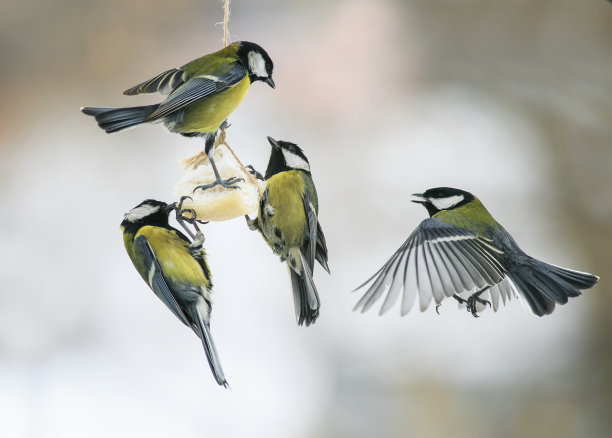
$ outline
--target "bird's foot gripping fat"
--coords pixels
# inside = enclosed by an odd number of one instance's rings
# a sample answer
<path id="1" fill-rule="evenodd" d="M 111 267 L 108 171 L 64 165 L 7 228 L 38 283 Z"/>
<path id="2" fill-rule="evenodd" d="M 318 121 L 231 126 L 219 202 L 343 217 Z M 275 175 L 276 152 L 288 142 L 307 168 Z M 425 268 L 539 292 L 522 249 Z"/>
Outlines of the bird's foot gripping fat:
<path id="1" fill-rule="evenodd" d="M 207 190 L 219 185 L 226 188 L 231 189 L 238 189 L 240 188 L 237 184 L 244 181 L 244 178 L 232 177 L 225 180 L 221 179 L 212 183 L 196 186 L 193 190 L 193 194 L 198 190 Z"/>
<path id="2" fill-rule="evenodd" d="M 222 221 L 245 215 L 256 211 L 259 204 L 259 198 L 265 187 L 265 183 L 257 180 L 247 173 L 225 144 L 220 144 L 215 148 L 214 159 L 219 175 L 227 184 L 217 184 L 217 179 L 212 165 L 204 153 L 184 161 L 186 172 L 176 186 L 175 191 L 178 199 L 184 198 L 181 208 L 195 211 L 198 221 Z"/>

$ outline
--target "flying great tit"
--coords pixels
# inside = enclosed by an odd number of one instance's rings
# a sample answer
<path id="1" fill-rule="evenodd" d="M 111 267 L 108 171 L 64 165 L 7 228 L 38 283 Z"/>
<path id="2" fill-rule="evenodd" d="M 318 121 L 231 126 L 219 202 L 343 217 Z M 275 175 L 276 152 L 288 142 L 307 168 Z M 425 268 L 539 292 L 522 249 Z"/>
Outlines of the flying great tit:
<path id="1" fill-rule="evenodd" d="M 303 151 L 295 144 L 283 141 L 277 141 L 268 136 L 272 149 L 265 176 L 266 188 L 260 200 L 257 219 L 251 219 L 246 216 L 248 226 L 252 230 L 259 230 L 263 237 L 275 254 L 279 255 L 282 261 L 287 261 L 293 292 L 296 317 L 298 325 L 314 323 L 319 315 L 320 301 L 313 279 L 314 259 L 329 273 L 327 248 L 325 238 L 318 217 L 318 202 L 317 193 L 311 175 L 309 163 Z"/>
<path id="2" fill-rule="evenodd" d="M 453 297 L 461 303 L 466 303 L 468 311 L 477 317 L 477 305 L 491 304 L 479 296 L 488 291 L 493 302 L 493 308 L 497 311 L 500 295 L 504 304 L 513 294 L 517 294 L 527 309 L 539 317 L 552 313 L 556 303 L 565 304 L 569 297 L 579 296 L 583 290 L 593 287 L 600 278 L 594 275 L 567 269 L 546 263 L 529 256 L 520 249 L 512 237 L 489 213 L 478 198 L 468 192 L 452 188 L 443 187 L 430 189 L 421 194 L 415 194 L 413 202 L 423 204 L 431 217 L 424 220 L 379 271 L 357 289 L 361 288 L 374 280 L 355 307 L 365 313 L 388 290 L 380 312 L 382 314 L 392 307 L 402 292 L 401 315 L 408 313 L 418 294 L 421 312 L 425 310 L 432 300 L 438 305 L 447 297 Z"/>
<path id="3" fill-rule="evenodd" d="M 174 204 L 169 204 L 154 200 L 146 200 L 125 214 L 121 225 L 125 247 L 129 256 L 140 275 L 163 303 L 168 307 L 179 320 L 192 329 L 201 340 L 212 372 L 218 384 L 228 387 L 210 331 L 211 298 L 212 292 L 211 274 L 206 261 L 206 255 L 203 248 L 204 236 L 199 230 L 192 242 L 181 232 L 169 225 L 168 216 L 171 211 L 176 208 Z"/>
<path id="4" fill-rule="evenodd" d="M 275 88 L 275 84 L 272 78 L 273 62 L 264 49 L 254 43 L 242 41 L 231 44 L 220 50 L 192 61 L 179 68 L 170 69 L 151 79 L 126 90 L 123 94 L 130 95 L 158 92 L 168 96 L 164 101 L 158 104 L 134 107 L 116 108 L 105 108 L 85 107 L 81 109 L 84 114 L 94 116 L 100 127 L 108 133 L 112 133 L 144 123 L 155 122 L 162 122 L 169 131 L 187 136 L 205 137 L 205 151 L 210 159 L 216 176 L 216 183 L 201 188 L 207 188 L 219 184 L 225 187 L 236 187 L 237 180 L 222 181 L 213 160 L 215 135 L 228 117 L 237 107 L 245 97 L 251 83 L 255 81 L 265 81 L 270 87 Z"/>

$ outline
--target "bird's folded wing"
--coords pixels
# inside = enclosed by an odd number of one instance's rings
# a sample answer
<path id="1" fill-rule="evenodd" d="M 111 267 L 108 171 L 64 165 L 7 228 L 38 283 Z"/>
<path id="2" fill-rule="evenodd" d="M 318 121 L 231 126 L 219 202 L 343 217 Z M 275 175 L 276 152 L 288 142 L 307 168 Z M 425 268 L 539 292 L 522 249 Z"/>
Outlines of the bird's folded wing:
<path id="1" fill-rule="evenodd" d="M 154 93 L 158 92 L 165 95 L 169 94 L 179 86 L 183 84 L 186 79 L 185 72 L 181 69 L 170 69 L 147 81 L 143 82 L 128 89 L 123 92 L 124 95 L 136 95 L 146 93 Z"/>
<path id="2" fill-rule="evenodd" d="M 304 190 L 302 198 L 307 221 L 306 240 L 307 244 L 304 250 L 305 258 L 311 271 L 313 270 L 315 256 L 316 252 L 317 236 L 317 215 L 315 208 L 307 190 Z"/>
<path id="3" fill-rule="evenodd" d="M 328 252 L 326 244 L 325 235 L 324 237 L 323 231 L 319 222 L 317 220 L 317 237 L 315 258 L 326 271 L 330 274 L 330 270 L 328 264 Z"/>
<path id="4" fill-rule="evenodd" d="M 144 263 L 148 270 L 148 274 L 147 281 L 154 292 L 164 303 L 185 325 L 190 326 L 185 315 L 179 306 L 168 285 L 164 277 L 155 253 L 145 236 L 141 235 L 135 238 L 135 246 L 141 253 Z"/>
<path id="5" fill-rule="evenodd" d="M 402 315 L 408 314 L 418 294 L 421 311 L 425 310 L 433 299 L 438 305 L 444 298 L 467 291 L 476 291 L 496 284 L 503 280 L 505 270 L 500 261 L 501 251 L 492 245 L 492 241 L 461 228 L 450 225 L 436 218 L 430 218 L 423 221 L 404 243 L 377 272 L 357 289 L 361 288 L 372 282 L 355 308 L 365 312 L 387 291 L 380 313 L 382 314 L 392 307 L 403 291 L 401 310 Z"/>
<path id="6" fill-rule="evenodd" d="M 236 65 L 222 76 L 206 75 L 192 77 L 169 94 L 168 98 L 160 104 L 156 111 L 149 116 L 148 120 L 155 120 L 165 116 L 199 100 L 215 95 L 225 90 L 241 81 L 246 75 L 246 70 L 239 65 Z"/>

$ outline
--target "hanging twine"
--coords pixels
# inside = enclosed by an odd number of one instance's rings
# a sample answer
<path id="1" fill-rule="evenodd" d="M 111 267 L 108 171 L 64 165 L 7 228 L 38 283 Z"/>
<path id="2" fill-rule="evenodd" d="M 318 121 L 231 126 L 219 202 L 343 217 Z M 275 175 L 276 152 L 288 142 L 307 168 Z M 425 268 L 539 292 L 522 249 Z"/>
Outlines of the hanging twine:
<path id="1" fill-rule="evenodd" d="M 223 20 L 224 28 L 224 37 L 223 39 L 224 43 L 224 47 L 227 47 L 229 38 L 229 26 L 230 4 L 230 0 L 224 0 L 224 22 Z"/>

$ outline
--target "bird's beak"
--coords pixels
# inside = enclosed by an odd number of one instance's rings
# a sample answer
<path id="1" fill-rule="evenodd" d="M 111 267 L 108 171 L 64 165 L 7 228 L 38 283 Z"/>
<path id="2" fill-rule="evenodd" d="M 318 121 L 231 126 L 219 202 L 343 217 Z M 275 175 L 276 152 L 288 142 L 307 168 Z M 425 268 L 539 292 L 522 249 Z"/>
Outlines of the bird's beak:
<path id="1" fill-rule="evenodd" d="M 265 80 L 265 81 L 271 88 L 275 89 L 275 83 L 272 77 L 267 77 Z"/>
<path id="2" fill-rule="evenodd" d="M 425 204 L 429 202 L 429 199 L 424 197 L 423 194 L 416 193 L 411 195 L 412 196 L 416 199 L 412 199 L 411 202 L 423 204 Z"/>
<path id="3" fill-rule="evenodd" d="M 276 140 L 269 136 L 267 136 L 267 138 L 273 149 L 277 149 L 281 147 L 280 146 Z"/>

